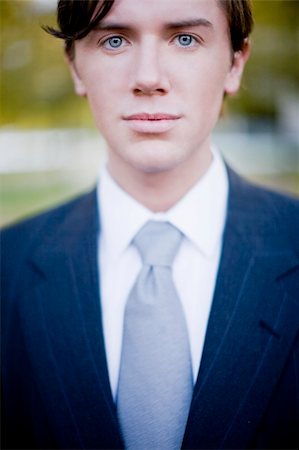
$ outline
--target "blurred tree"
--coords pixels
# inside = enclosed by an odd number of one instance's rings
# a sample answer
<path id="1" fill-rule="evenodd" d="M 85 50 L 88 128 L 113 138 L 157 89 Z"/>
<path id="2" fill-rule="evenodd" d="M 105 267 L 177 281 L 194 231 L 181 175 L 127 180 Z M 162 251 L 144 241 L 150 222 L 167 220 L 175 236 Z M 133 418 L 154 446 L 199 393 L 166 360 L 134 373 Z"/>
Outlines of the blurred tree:
<path id="1" fill-rule="evenodd" d="M 64 63 L 62 42 L 54 39 L 42 30 L 41 25 L 53 22 L 53 14 L 46 13 L 36 7 L 33 0 L 1 0 L 0 4 L 1 24 L 1 41 L 0 54 L 2 66 L 1 89 L 1 100 L 2 110 L 0 125 L 17 125 L 23 127 L 74 126 L 81 122 L 81 110 L 84 115 L 84 102 L 80 102 L 73 94 L 73 89 L 65 62 Z M 74 107 L 79 110 L 77 117 L 73 117 L 72 111 Z"/>
<path id="2" fill-rule="evenodd" d="M 299 100 L 299 0 L 256 0 L 252 3 L 254 7 L 255 25 L 252 40 L 252 54 L 245 72 L 244 81 L 245 93 L 242 97 L 240 104 L 235 104 L 236 108 L 253 116 L 263 116 L 275 119 L 279 111 L 281 96 L 288 95 Z"/>

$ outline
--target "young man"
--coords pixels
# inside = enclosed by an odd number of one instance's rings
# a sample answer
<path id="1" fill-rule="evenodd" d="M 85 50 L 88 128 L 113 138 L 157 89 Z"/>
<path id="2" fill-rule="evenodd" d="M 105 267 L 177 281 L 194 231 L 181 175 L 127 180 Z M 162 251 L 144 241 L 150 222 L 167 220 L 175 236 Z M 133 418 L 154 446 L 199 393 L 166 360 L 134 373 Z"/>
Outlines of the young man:
<path id="1" fill-rule="evenodd" d="M 49 30 L 65 40 L 68 60 L 77 94 L 88 98 L 97 126 L 107 141 L 108 161 L 97 190 L 57 209 L 3 232 L 3 406 L 5 448 L 126 448 L 131 449 L 298 448 L 299 385 L 298 380 L 298 279 L 299 275 L 298 202 L 247 184 L 226 166 L 218 153 L 211 148 L 210 136 L 219 116 L 224 96 L 237 92 L 249 51 L 249 39 L 252 23 L 250 1 L 192 0 L 117 0 L 113 2 L 60 0 L 58 11 L 59 31 Z"/>

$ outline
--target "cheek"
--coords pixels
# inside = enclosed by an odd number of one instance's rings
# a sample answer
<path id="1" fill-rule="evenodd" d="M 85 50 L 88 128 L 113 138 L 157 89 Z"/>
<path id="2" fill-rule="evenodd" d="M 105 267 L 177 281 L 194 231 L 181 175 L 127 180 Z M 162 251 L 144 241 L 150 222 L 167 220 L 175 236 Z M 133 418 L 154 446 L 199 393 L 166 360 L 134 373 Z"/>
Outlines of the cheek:
<path id="1" fill-rule="evenodd" d="M 110 115 L 114 108 L 115 110 L 116 101 L 113 95 L 111 95 L 114 91 L 110 85 L 109 87 L 109 81 L 100 74 L 95 74 L 87 79 L 85 84 L 87 92 L 87 96 L 90 107 L 95 118 L 96 122 L 102 122 L 104 118 L 108 115 Z"/>
<path id="2" fill-rule="evenodd" d="M 203 102 L 211 101 L 221 99 L 224 93 L 225 82 L 228 71 L 228 65 L 226 61 L 219 61 L 219 55 L 215 55 L 213 56 L 215 57 L 205 58 L 199 61 L 192 61 L 187 65 L 183 66 L 180 72 L 181 88 L 181 92 L 187 92 L 191 99 L 193 98 L 199 99 Z M 217 60 L 217 56 L 218 56 L 218 63 Z"/>
<path id="3" fill-rule="evenodd" d="M 103 105 L 106 108 L 110 106 L 115 108 L 120 95 L 125 95 L 124 89 L 127 85 L 126 78 L 122 71 L 118 70 L 114 67 L 110 67 L 109 65 L 102 64 L 98 67 L 95 65 L 91 67 L 83 73 L 83 77 L 89 101 L 93 104 Z"/>
<path id="4" fill-rule="evenodd" d="M 119 124 L 118 103 L 120 96 L 115 91 L 112 86 L 99 83 L 88 91 L 87 95 L 89 104 L 96 126 L 104 138 L 109 142 L 123 135 L 122 131 L 118 127 Z"/>
<path id="5" fill-rule="evenodd" d="M 198 80 L 193 86 L 189 86 L 190 88 L 188 94 L 189 103 L 190 111 L 193 117 L 193 122 L 198 124 L 198 120 L 209 122 L 210 120 L 215 121 L 218 119 L 223 100 L 224 90 L 222 82 L 224 80 L 211 77 L 209 79 L 205 78 Z"/>

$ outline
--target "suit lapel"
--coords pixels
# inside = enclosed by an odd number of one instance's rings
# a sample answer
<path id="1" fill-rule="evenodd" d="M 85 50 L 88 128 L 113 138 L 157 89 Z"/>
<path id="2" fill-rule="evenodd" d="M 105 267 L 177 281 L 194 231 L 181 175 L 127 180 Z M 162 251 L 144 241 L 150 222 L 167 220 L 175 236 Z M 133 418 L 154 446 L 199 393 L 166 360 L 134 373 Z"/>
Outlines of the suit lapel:
<path id="1" fill-rule="evenodd" d="M 208 325 L 201 365 L 195 388 L 183 445 L 184 448 L 246 448 L 260 420 L 292 344 L 297 329 L 298 305 L 289 295 L 283 282 L 285 274 L 299 262 L 286 243 L 282 242 L 278 224 L 270 223 L 263 211 L 257 211 L 258 203 L 254 203 L 254 196 L 247 196 L 248 187 L 243 191 L 242 181 L 230 172 L 230 196 L 226 229 L 224 235 L 224 242 L 212 308 Z"/>
<path id="2" fill-rule="evenodd" d="M 58 231 L 54 228 L 44 240 L 43 247 L 38 250 L 34 262 L 35 268 L 42 276 L 38 284 L 23 303 L 23 317 L 35 325 L 25 327 L 28 344 L 35 354 L 32 359 L 40 388 L 45 404 L 49 405 L 49 414 L 57 432 L 60 448 L 95 448 L 99 445 L 109 448 L 120 448 L 122 444 L 120 439 L 115 411 L 110 389 L 105 353 L 101 319 L 97 262 L 97 229 L 98 217 L 95 192 L 85 198 L 77 208 L 67 213 L 65 224 Z"/>

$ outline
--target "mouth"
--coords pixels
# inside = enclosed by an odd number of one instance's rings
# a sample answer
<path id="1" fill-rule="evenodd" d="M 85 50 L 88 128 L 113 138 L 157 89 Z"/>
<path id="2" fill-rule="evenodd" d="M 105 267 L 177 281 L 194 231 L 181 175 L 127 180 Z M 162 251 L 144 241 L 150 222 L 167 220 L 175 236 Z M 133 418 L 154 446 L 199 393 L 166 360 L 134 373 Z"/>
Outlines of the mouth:
<path id="1" fill-rule="evenodd" d="M 133 131 L 140 133 L 148 133 L 152 134 L 159 133 L 163 133 L 169 131 L 174 127 L 181 116 L 177 115 L 170 114 L 162 112 L 154 113 L 153 114 L 141 112 L 141 113 L 134 114 L 122 117 L 123 119 Z"/>

